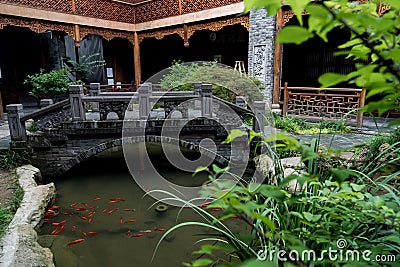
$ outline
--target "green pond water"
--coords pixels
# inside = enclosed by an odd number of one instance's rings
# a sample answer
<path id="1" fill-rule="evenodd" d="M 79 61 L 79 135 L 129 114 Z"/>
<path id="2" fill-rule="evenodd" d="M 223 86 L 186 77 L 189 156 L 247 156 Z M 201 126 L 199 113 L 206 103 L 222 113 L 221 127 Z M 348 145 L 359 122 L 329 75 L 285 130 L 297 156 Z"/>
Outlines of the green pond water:
<path id="1" fill-rule="evenodd" d="M 156 200 L 148 196 L 144 197 L 145 193 L 135 182 L 131 176 L 125 164 L 121 151 L 117 152 L 108 151 L 75 167 L 69 172 L 55 181 L 57 192 L 57 197 L 54 205 L 58 206 L 59 215 L 45 217 L 51 221 L 45 222 L 39 233 L 39 243 L 50 248 L 54 255 L 54 260 L 57 267 L 69 266 L 98 266 L 182 266 L 182 262 L 189 262 L 199 257 L 191 253 L 200 246 L 194 244 L 203 237 L 195 234 L 210 233 L 208 229 L 192 227 L 182 228 L 170 234 L 159 248 L 152 263 L 151 259 L 157 243 L 163 234 L 163 230 L 175 226 L 179 207 L 168 206 L 167 212 L 157 212 L 154 208 L 149 208 Z M 206 175 L 198 175 L 193 178 L 191 173 L 177 170 L 170 166 L 156 145 L 150 145 L 151 157 L 152 161 L 162 175 L 167 179 L 183 185 L 200 185 L 207 180 Z M 200 219 L 194 212 L 186 208 L 179 216 L 178 222 Z M 63 231 L 55 235 L 49 235 L 57 227 L 51 224 L 66 220 Z M 84 241 L 67 246 L 70 242 L 84 238 Z M 100 233 L 91 235 L 89 232 Z"/>

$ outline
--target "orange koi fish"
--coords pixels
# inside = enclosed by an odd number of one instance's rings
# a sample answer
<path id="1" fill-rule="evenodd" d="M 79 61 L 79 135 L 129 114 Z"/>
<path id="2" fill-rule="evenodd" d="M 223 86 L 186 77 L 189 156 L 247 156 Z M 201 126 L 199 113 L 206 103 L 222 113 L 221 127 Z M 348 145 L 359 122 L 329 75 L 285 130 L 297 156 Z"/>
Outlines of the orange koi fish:
<path id="1" fill-rule="evenodd" d="M 81 238 L 83 239 L 78 239 L 68 243 L 67 245 L 68 247 L 74 244 L 76 244 L 84 241 L 86 239 Z"/>
<path id="2" fill-rule="evenodd" d="M 92 235 L 102 234 L 99 232 L 87 232 L 87 234 Z"/>
<path id="3" fill-rule="evenodd" d="M 79 204 L 77 203 L 73 203 L 69 206 L 73 207 Z"/>
<path id="4" fill-rule="evenodd" d="M 117 208 L 118 209 L 114 209 L 107 212 L 108 215 L 109 213 L 109 215 L 113 213 L 119 209 Z"/>
<path id="5" fill-rule="evenodd" d="M 136 222 L 136 220 L 126 220 L 125 223 L 131 223 Z"/>
<path id="6" fill-rule="evenodd" d="M 141 237 L 145 234 L 134 234 L 130 236 L 130 238 L 137 237 Z"/>
<path id="7" fill-rule="evenodd" d="M 101 212 L 103 213 L 107 212 L 108 209 L 105 209 Z"/>
<path id="8" fill-rule="evenodd" d="M 82 232 L 81 231 L 82 235 L 86 237 L 87 235 L 87 233 L 83 231 Z"/>
<path id="9" fill-rule="evenodd" d="M 70 213 L 69 212 L 65 212 L 62 214 L 66 215 L 70 215 Z"/>
<path id="10" fill-rule="evenodd" d="M 91 217 L 88 219 L 88 223 L 91 223 L 92 222 L 92 218 Z"/>
<path id="11" fill-rule="evenodd" d="M 53 226 L 57 226 L 64 225 L 66 222 L 66 220 L 64 220 L 60 222 L 53 222 L 52 224 Z"/>
<path id="12" fill-rule="evenodd" d="M 210 210 L 217 212 L 221 211 L 221 209 L 219 208 L 213 208 Z"/>
<path id="13" fill-rule="evenodd" d="M 95 198 L 91 201 L 98 201 L 102 199 L 99 197 Z"/>
<path id="14" fill-rule="evenodd" d="M 60 207 L 55 205 L 51 207 L 50 206 L 49 210 L 59 209 Z"/>
<path id="15" fill-rule="evenodd" d="M 49 234 L 54 235 L 58 235 L 60 233 L 60 229 L 57 228 L 55 229 Z"/>
<path id="16" fill-rule="evenodd" d="M 119 202 L 120 201 L 115 200 L 111 200 L 110 202 L 109 200 L 109 204 L 115 204 Z"/>
<path id="17" fill-rule="evenodd" d="M 121 216 L 119 221 L 121 225 L 122 223 L 123 225 L 123 220 Z"/>
<path id="18" fill-rule="evenodd" d="M 142 230 L 139 232 L 146 233 L 151 233 L 153 231 L 149 230 Z"/>
<path id="19" fill-rule="evenodd" d="M 167 230 L 164 228 L 155 228 L 154 231 L 158 231 L 163 232 Z"/>

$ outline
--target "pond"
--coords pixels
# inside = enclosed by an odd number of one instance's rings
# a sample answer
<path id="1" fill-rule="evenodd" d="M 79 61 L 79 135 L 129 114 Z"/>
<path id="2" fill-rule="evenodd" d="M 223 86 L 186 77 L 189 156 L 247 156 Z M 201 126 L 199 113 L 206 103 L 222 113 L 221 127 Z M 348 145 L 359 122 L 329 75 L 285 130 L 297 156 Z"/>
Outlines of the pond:
<path id="1" fill-rule="evenodd" d="M 127 169 L 120 148 L 119 151 L 108 151 L 84 162 L 74 168 L 69 172 L 55 181 L 57 192 L 54 210 L 47 213 L 46 220 L 39 233 L 39 243 L 53 251 L 56 267 L 70 266 L 159 266 L 182 266 L 182 262 L 190 262 L 199 256 L 191 254 L 200 245 L 194 245 L 201 237 L 195 235 L 201 233 L 210 233 L 207 229 L 194 227 L 182 228 L 170 234 L 159 248 L 152 263 L 151 259 L 157 243 L 166 230 L 177 223 L 176 219 L 180 208 L 168 205 L 168 210 L 164 212 L 158 212 L 151 205 L 157 201 L 149 196 L 144 196 L 145 192 L 137 185 Z M 150 156 L 161 175 L 177 184 L 188 185 L 200 185 L 208 179 L 205 174 L 193 177 L 191 173 L 178 170 L 169 165 L 158 145 L 150 143 L 148 151 L 153 151 Z M 178 222 L 200 219 L 192 210 L 186 208 L 179 216 Z"/>

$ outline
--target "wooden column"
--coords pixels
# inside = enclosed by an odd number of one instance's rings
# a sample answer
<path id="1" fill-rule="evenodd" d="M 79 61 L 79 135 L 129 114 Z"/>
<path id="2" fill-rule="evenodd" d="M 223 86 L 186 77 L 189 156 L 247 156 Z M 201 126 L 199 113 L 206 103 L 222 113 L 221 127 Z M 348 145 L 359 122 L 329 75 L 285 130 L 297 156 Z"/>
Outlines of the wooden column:
<path id="1" fill-rule="evenodd" d="M 134 32 L 134 61 L 135 77 L 135 81 L 137 89 L 138 87 L 141 82 L 141 69 L 140 50 L 140 46 L 137 32 Z"/>
<path id="2" fill-rule="evenodd" d="M 277 104 L 279 103 L 280 91 L 280 81 L 281 73 L 282 51 L 282 43 L 278 43 L 280 44 L 275 44 L 274 66 L 274 79 L 273 100 L 273 104 Z M 276 34 L 275 41 L 280 31 L 283 26 L 283 17 L 282 10 L 281 8 L 278 12 L 276 22 Z"/>

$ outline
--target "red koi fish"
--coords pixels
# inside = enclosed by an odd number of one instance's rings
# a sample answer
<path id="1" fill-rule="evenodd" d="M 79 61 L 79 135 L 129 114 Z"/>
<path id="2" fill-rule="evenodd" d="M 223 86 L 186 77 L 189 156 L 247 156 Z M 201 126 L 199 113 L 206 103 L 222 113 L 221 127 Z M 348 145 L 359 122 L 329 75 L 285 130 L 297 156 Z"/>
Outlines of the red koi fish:
<path id="1" fill-rule="evenodd" d="M 103 213 L 107 212 L 108 209 L 105 209 L 101 212 Z"/>
<path id="2" fill-rule="evenodd" d="M 99 197 L 95 198 L 91 201 L 98 201 L 102 199 Z"/>
<path id="3" fill-rule="evenodd" d="M 111 200 L 110 202 L 109 200 L 109 204 L 115 204 L 119 202 L 120 201 L 115 200 Z"/>
<path id="4" fill-rule="evenodd" d="M 125 223 L 131 223 L 136 222 L 136 220 L 126 220 Z"/>
<path id="5" fill-rule="evenodd" d="M 82 202 L 81 204 L 85 206 L 85 207 L 89 207 L 90 206 L 86 203 Z"/>
<path id="6" fill-rule="evenodd" d="M 134 234 L 130 236 L 130 238 L 137 237 L 141 237 L 145 235 L 143 234 Z"/>
<path id="7" fill-rule="evenodd" d="M 115 199 L 118 201 L 125 201 L 123 198 L 119 197 Z"/>
<path id="8" fill-rule="evenodd" d="M 125 234 L 125 235 L 129 235 L 131 232 L 131 230 L 128 230 Z"/>
<path id="9" fill-rule="evenodd" d="M 48 218 L 44 218 L 44 222 L 47 223 L 52 221 L 52 220 Z"/>
<path id="10" fill-rule="evenodd" d="M 82 211 L 87 210 L 85 208 L 81 207 L 77 208 L 74 210 L 78 211 Z"/>
<path id="11" fill-rule="evenodd" d="M 87 232 L 87 234 L 92 235 L 97 235 L 102 233 L 99 232 Z"/>
<path id="12" fill-rule="evenodd" d="M 70 205 L 70 207 L 74 207 L 78 205 L 78 203 L 73 203 Z"/>
<path id="13" fill-rule="evenodd" d="M 96 206 L 89 206 L 89 209 L 96 209 L 98 207 Z"/>
<path id="14" fill-rule="evenodd" d="M 123 224 L 123 220 L 121 216 L 119 221 L 121 225 Z"/>
<path id="15" fill-rule="evenodd" d="M 87 235 L 87 233 L 83 231 L 82 232 L 81 231 L 82 235 L 86 237 Z"/>
<path id="16" fill-rule="evenodd" d="M 235 215 L 230 218 L 239 219 L 239 216 Z"/>
<path id="17" fill-rule="evenodd" d="M 70 213 L 69 212 L 65 212 L 62 214 L 66 215 L 70 215 Z"/>
<path id="18" fill-rule="evenodd" d="M 154 231 L 158 231 L 163 232 L 167 230 L 164 228 L 155 228 Z"/>
<path id="19" fill-rule="evenodd" d="M 53 205 L 53 206 L 49 208 L 49 210 L 53 210 L 61 208 L 59 206 Z"/>
<path id="20" fill-rule="evenodd" d="M 74 225 L 72 227 L 71 225 L 71 230 L 74 231 L 78 228 L 76 227 L 78 226 Z"/>
<path id="21" fill-rule="evenodd" d="M 130 212 L 134 212 L 137 210 L 134 209 L 124 208 L 124 211 Z"/>
<path id="22" fill-rule="evenodd" d="M 87 220 L 87 217 L 83 216 L 77 216 L 79 217 L 83 220 Z"/>
<path id="23" fill-rule="evenodd" d="M 91 217 L 88 219 L 88 223 L 91 223 L 92 222 L 92 218 Z"/>
<path id="24" fill-rule="evenodd" d="M 211 203 L 212 202 L 206 202 L 202 204 L 199 206 L 201 208 L 209 206 Z"/>
<path id="25" fill-rule="evenodd" d="M 81 238 L 83 239 L 78 239 L 68 243 L 67 245 L 68 247 L 74 244 L 80 243 L 84 241 L 86 239 Z"/>
<path id="26" fill-rule="evenodd" d="M 221 211 L 221 209 L 219 208 L 213 208 L 210 210 L 217 212 Z"/>

